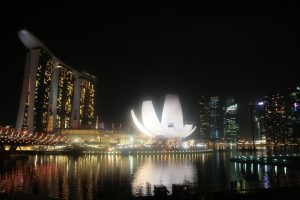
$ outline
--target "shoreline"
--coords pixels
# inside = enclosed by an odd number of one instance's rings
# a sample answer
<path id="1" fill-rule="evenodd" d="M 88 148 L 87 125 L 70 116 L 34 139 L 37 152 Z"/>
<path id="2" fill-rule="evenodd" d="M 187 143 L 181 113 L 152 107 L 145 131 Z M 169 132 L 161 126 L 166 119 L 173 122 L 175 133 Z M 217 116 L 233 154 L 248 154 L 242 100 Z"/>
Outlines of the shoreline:
<path id="1" fill-rule="evenodd" d="M 117 150 L 113 151 L 101 150 L 97 151 L 93 150 L 73 150 L 57 151 L 43 151 L 29 150 L 7 151 L 2 151 L 0 152 L 0 156 L 9 157 L 15 155 L 125 155 L 125 156 L 129 155 L 133 156 L 144 155 L 183 155 L 196 154 L 209 153 L 213 152 L 213 149 L 208 149 L 194 150 L 196 149 L 190 150 L 175 149 L 169 150 L 157 150 L 159 149 L 145 150 L 127 149 L 125 150 Z"/>

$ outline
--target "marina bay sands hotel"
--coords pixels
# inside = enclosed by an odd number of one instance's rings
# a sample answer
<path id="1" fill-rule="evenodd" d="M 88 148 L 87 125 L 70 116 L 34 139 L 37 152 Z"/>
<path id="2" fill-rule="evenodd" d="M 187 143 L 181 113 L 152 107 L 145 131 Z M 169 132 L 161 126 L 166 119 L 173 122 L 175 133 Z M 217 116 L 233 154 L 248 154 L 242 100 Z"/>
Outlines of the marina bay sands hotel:
<path id="1" fill-rule="evenodd" d="M 16 129 L 26 130 L 30 132 L 55 132 L 60 129 L 75 129 L 92 127 L 95 123 L 95 89 L 96 77 L 84 72 L 79 72 L 66 64 L 59 59 L 42 43 L 32 34 L 26 30 L 21 30 L 17 33 L 25 47 L 29 50 L 27 54 L 21 95 L 16 125 Z"/>

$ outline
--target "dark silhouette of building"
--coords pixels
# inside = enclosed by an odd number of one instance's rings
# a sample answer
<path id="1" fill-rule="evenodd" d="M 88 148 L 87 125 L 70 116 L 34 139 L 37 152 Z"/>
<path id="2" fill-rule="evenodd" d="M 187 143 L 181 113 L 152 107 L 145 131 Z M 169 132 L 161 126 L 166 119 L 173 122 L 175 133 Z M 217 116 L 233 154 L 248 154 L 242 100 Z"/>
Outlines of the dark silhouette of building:
<path id="1" fill-rule="evenodd" d="M 223 138 L 222 123 L 223 125 L 221 116 L 222 108 L 219 96 L 214 96 L 210 97 L 209 105 L 210 111 L 210 117 L 211 121 L 210 126 L 210 139 L 215 140 L 219 140 Z"/>
<path id="2" fill-rule="evenodd" d="M 239 126 L 238 119 L 238 105 L 234 98 L 235 97 L 230 97 L 222 98 L 219 96 L 213 96 L 209 97 L 201 96 L 199 103 L 199 133 L 201 138 L 216 142 L 223 142 L 236 143 L 238 139 Z"/>

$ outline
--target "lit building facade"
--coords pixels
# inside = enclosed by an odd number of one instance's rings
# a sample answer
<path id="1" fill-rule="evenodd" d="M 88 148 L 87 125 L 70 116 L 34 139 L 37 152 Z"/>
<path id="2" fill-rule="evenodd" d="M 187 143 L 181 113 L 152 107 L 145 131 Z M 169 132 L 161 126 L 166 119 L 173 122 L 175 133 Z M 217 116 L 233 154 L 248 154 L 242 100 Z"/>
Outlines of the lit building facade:
<path id="1" fill-rule="evenodd" d="M 217 140 L 222 139 L 221 122 L 221 109 L 220 100 L 219 96 L 214 96 L 210 97 L 209 107 L 210 111 L 210 117 L 211 121 L 210 126 L 210 139 Z"/>
<path id="2" fill-rule="evenodd" d="M 238 105 L 235 101 L 234 98 L 228 98 L 225 104 L 224 115 L 224 135 L 225 141 L 229 143 L 236 144 L 238 140 L 239 127 L 238 118 Z"/>
<path id="3" fill-rule="evenodd" d="M 93 79 L 81 79 L 80 88 L 81 93 L 80 96 L 80 124 L 83 126 L 91 127 L 94 122 L 95 114 L 95 84 Z"/>
<path id="4" fill-rule="evenodd" d="M 201 96 L 199 103 L 199 130 L 200 138 L 204 139 L 208 139 L 210 135 L 210 131 L 211 127 L 210 125 L 211 119 L 210 112 L 209 101 L 207 97 Z"/>
<path id="5" fill-rule="evenodd" d="M 266 110 L 265 106 L 267 105 L 267 100 L 266 102 L 267 97 L 265 97 L 264 100 L 260 101 L 252 106 L 254 110 L 253 109 L 254 114 L 253 119 L 255 123 L 255 127 L 256 129 L 255 134 L 255 139 L 258 140 L 262 141 L 266 141 L 266 132 L 267 130 Z"/>
<path id="6" fill-rule="evenodd" d="M 267 143 L 272 143 L 276 144 L 281 143 L 286 143 L 290 141 L 291 137 L 288 130 L 288 112 L 286 98 L 280 94 L 276 93 L 276 94 L 269 95 L 266 100 L 265 110 L 265 114 L 264 118 L 265 122 L 265 131 L 266 139 Z"/>
<path id="7" fill-rule="evenodd" d="M 21 30 L 18 34 L 20 39 L 29 50 L 27 54 L 22 89 L 16 125 L 16 129 L 26 130 L 30 132 L 55 132 L 60 129 L 78 128 L 92 126 L 95 118 L 95 86 L 96 78 L 86 73 L 79 72 L 67 65 L 57 58 L 34 36 L 29 32 L 25 30 Z"/>
<path id="8" fill-rule="evenodd" d="M 300 87 L 296 87 L 296 90 L 292 91 L 290 94 L 290 98 L 289 105 L 290 109 L 289 122 L 289 131 L 293 138 L 294 142 L 300 143 Z"/>

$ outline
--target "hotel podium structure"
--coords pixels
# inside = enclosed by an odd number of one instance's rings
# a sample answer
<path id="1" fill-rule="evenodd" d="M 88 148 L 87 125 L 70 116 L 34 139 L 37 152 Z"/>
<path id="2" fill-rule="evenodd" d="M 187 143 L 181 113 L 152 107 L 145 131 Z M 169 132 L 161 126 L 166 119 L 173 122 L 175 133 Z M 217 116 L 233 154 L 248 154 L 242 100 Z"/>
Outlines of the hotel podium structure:
<path id="1" fill-rule="evenodd" d="M 60 60 L 43 44 L 33 35 L 26 30 L 22 30 L 17 33 L 20 39 L 29 52 L 27 53 L 23 83 L 16 125 L 16 129 L 22 130 L 26 130 L 30 132 L 56 132 L 60 129 L 81 128 L 89 128 L 94 124 L 95 112 L 95 86 L 96 78 L 88 73 L 77 71 Z"/>

